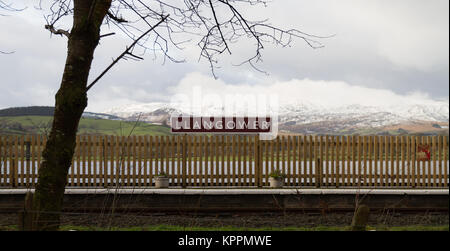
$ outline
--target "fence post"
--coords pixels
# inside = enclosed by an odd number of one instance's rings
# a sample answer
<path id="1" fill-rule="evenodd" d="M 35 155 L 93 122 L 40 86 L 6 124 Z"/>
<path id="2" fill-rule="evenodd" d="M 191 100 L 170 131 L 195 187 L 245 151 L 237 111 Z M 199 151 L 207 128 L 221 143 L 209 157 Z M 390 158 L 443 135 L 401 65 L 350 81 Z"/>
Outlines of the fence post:
<path id="1" fill-rule="evenodd" d="M 18 136 L 15 136 L 11 142 L 11 148 L 12 156 L 10 164 L 11 165 L 12 177 L 12 187 L 17 187 L 18 185 Z"/>
<path id="2" fill-rule="evenodd" d="M 11 184 L 13 188 L 17 186 L 17 181 L 16 176 L 17 178 L 17 173 L 16 160 L 15 162 L 16 157 L 14 153 L 12 153 L 10 162 L 11 180 Z"/>
<path id="3" fill-rule="evenodd" d="M 101 169 L 103 173 L 103 185 L 106 189 L 108 186 L 108 180 L 107 178 L 108 174 L 107 172 L 109 168 L 108 167 L 108 163 L 107 158 L 105 141 L 107 140 L 108 136 L 100 136 L 101 148 L 102 146 L 101 155 Z M 111 165 L 111 169 L 112 171 L 112 167 Z"/>
<path id="4" fill-rule="evenodd" d="M 416 186 L 416 151 L 416 137 L 414 136 L 412 136 L 411 148 L 412 166 L 412 185 L 411 183 L 412 188 L 415 188 Z"/>
<path id="5" fill-rule="evenodd" d="M 261 146 L 261 142 L 259 138 L 259 135 L 256 135 L 255 138 L 255 180 L 257 187 L 261 188 L 262 186 L 262 161 Z"/>
<path id="6" fill-rule="evenodd" d="M 186 164 L 187 158 L 186 158 L 187 153 L 186 136 L 187 138 L 186 134 L 183 135 L 182 146 L 182 188 L 186 188 Z"/>
<path id="7" fill-rule="evenodd" d="M 320 157 L 316 159 L 316 188 L 320 188 L 322 185 L 322 163 Z"/>
<path id="8" fill-rule="evenodd" d="M 262 143 L 258 135 L 258 146 L 259 160 L 258 164 L 259 162 L 258 168 L 259 166 L 259 187 L 261 187 L 262 189 L 263 183 L 262 178 L 263 162 L 262 145 L 261 147 Z"/>
<path id="9" fill-rule="evenodd" d="M 25 157 L 27 162 L 29 162 L 31 159 L 30 160 L 31 156 L 31 143 L 28 139 L 30 138 L 28 138 L 26 142 L 25 140 Z"/>

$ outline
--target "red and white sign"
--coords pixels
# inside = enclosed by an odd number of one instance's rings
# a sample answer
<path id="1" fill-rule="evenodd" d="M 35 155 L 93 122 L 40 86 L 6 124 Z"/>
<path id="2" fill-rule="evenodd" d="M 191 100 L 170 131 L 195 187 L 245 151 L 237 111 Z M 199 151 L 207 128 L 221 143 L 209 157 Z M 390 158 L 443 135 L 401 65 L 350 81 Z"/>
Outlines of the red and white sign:
<path id="1" fill-rule="evenodd" d="M 270 133 L 272 130 L 272 119 L 269 117 L 205 117 L 183 116 L 171 116 L 171 123 L 172 133 L 211 133 L 224 134 L 228 133 L 239 134 L 249 134 Z"/>

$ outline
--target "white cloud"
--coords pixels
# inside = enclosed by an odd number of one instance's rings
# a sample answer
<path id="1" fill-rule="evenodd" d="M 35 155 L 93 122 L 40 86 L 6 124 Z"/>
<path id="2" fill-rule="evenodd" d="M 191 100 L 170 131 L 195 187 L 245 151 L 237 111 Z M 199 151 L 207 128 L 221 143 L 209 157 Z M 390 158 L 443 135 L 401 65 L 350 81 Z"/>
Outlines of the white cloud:
<path id="1" fill-rule="evenodd" d="M 89 111 L 100 111 L 115 106 L 131 103 L 144 103 L 167 100 L 170 87 L 187 88 L 197 79 L 197 83 L 209 83 L 204 89 L 222 90 L 230 92 L 251 93 L 255 91 L 274 92 L 287 99 L 291 96 L 310 102 L 327 102 L 331 105 L 341 102 L 357 102 L 376 103 L 384 99 L 386 103 L 409 102 L 431 102 L 438 97 L 448 98 L 448 0 L 398 0 L 394 1 L 378 0 L 319 0 L 313 1 L 281 0 L 270 2 L 267 8 L 259 8 L 256 12 L 251 8 L 241 8 L 258 19 L 269 17 L 274 25 L 289 28 L 298 28 L 304 31 L 320 35 L 338 34 L 334 38 L 323 41 L 326 47 L 319 50 L 311 50 L 301 40 L 295 40 L 293 48 L 274 48 L 269 44 L 263 55 L 264 62 L 260 67 L 270 73 L 269 77 L 254 70 L 249 66 L 231 67 L 230 63 L 238 63 L 253 52 L 252 41 L 243 39 L 243 43 L 236 43 L 232 55 L 221 58 L 218 74 L 223 82 L 211 80 L 208 63 L 198 63 L 198 48 L 190 47 L 185 50 L 172 52 L 187 58 L 187 64 L 167 64 L 161 67 L 161 58 L 152 62 L 152 54 L 147 54 L 142 62 L 121 61 L 100 83 L 89 92 Z M 55 94 L 61 79 L 67 47 L 65 37 L 51 36 L 42 28 L 45 22 L 41 13 L 33 9 L 34 1 L 24 1 L 29 7 L 27 11 L 15 13 L 11 16 L 0 18 L 0 50 L 15 50 L 13 55 L 0 55 L 0 72 L 1 78 L 0 107 L 35 105 L 53 105 Z M 111 62 L 111 58 L 119 54 L 129 41 L 119 35 L 103 39 L 96 51 L 90 78 L 94 78 Z M 202 72 L 203 76 L 196 74 L 185 76 L 188 72 Z M 60 29 L 69 27 L 61 24 Z M 423 93 L 418 95 L 410 92 Z"/>
<path id="2" fill-rule="evenodd" d="M 426 94 L 419 92 L 414 92 L 404 95 L 397 94 L 388 89 L 378 89 L 352 85 L 341 81 L 318 81 L 307 79 L 296 79 L 282 82 L 278 81 L 264 86 L 242 83 L 238 85 L 232 85 L 220 80 L 198 73 L 191 73 L 184 77 L 176 87 L 169 88 L 169 91 L 172 95 L 183 94 L 193 98 L 194 94 L 194 88 L 200 88 L 203 95 L 206 96 L 214 95 L 223 100 L 227 97 L 235 95 L 252 95 L 257 96 L 258 94 L 267 95 L 277 95 L 281 104 L 306 104 L 329 108 L 334 108 L 343 106 L 354 105 L 381 107 L 385 108 L 399 106 L 424 105 L 448 105 L 448 100 L 442 101 L 434 100 Z"/>
<path id="3" fill-rule="evenodd" d="M 449 1 L 445 0 L 421 1 L 423 0 L 403 0 L 389 1 L 388 5 L 385 1 L 367 1 L 345 0 L 343 1 L 333 1 L 331 9 L 343 13 L 342 18 L 348 29 L 354 29 L 375 40 L 378 53 L 400 67 L 412 68 L 423 71 L 433 71 L 444 68 L 448 68 L 449 54 Z M 354 38 L 356 41 L 360 40 L 360 33 L 355 33 Z"/>

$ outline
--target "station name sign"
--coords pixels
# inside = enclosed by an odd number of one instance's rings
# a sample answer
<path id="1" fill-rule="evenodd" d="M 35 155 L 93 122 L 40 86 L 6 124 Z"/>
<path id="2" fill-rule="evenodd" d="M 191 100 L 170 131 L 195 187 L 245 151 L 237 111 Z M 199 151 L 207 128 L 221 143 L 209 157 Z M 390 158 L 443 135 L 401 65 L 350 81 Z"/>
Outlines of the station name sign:
<path id="1" fill-rule="evenodd" d="M 211 133 L 222 134 L 231 133 L 236 134 L 238 133 L 249 134 L 270 133 L 272 129 L 272 117 L 206 117 L 184 116 L 172 116 L 170 121 L 171 123 L 171 129 L 172 133 Z"/>

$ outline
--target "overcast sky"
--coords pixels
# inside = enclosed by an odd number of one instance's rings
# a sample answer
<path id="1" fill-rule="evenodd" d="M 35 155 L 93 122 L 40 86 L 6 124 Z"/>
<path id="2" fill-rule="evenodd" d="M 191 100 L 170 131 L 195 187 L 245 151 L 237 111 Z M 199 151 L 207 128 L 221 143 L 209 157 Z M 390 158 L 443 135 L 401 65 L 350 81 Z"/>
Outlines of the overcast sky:
<path id="1" fill-rule="evenodd" d="M 364 104 L 364 96 L 383 93 L 391 99 L 402 99 L 412 97 L 416 100 L 449 102 L 449 0 L 369 0 L 273 0 L 267 8 L 242 10 L 256 17 L 268 17 L 273 25 L 289 28 L 297 28 L 303 31 L 320 35 L 337 34 L 332 38 L 321 40 L 326 47 L 314 50 L 298 39 L 290 48 L 267 47 L 263 55 L 264 62 L 258 66 L 270 74 L 265 75 L 247 66 L 237 67 L 231 65 L 239 62 L 237 56 L 252 49 L 249 44 L 244 42 L 233 51 L 233 55 L 222 59 L 217 75 L 220 80 L 214 80 L 206 62 L 198 62 L 198 49 L 189 47 L 181 51 L 173 51 L 174 55 L 186 59 L 187 63 L 179 64 L 168 62 L 162 66 L 160 57 L 154 60 L 152 55 L 146 55 L 144 61 L 136 62 L 124 61 L 117 65 L 89 94 L 89 105 L 87 110 L 101 112 L 120 105 L 153 102 L 168 101 L 175 92 L 188 92 L 191 85 L 217 82 L 219 86 L 231 86 L 234 92 L 253 90 L 260 88 L 277 92 L 277 87 L 284 95 L 307 99 L 295 85 L 318 91 L 333 87 L 334 104 L 340 99 L 348 103 L 346 95 L 357 93 L 360 97 L 351 102 Z M 45 23 L 43 13 L 32 8 L 35 1 L 13 1 L 18 7 L 27 6 L 27 10 L 0 16 L 0 51 L 15 51 L 9 55 L 0 54 L 0 108 L 15 106 L 54 105 L 54 96 L 60 83 L 66 55 L 66 37 L 52 36 L 43 28 Z M 124 36 L 117 35 L 103 40 L 96 51 L 90 78 L 94 78 L 110 63 L 111 59 L 119 54 L 130 41 Z M 323 103 L 328 100 L 324 94 Z"/>

